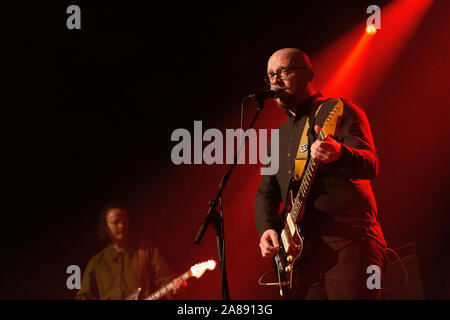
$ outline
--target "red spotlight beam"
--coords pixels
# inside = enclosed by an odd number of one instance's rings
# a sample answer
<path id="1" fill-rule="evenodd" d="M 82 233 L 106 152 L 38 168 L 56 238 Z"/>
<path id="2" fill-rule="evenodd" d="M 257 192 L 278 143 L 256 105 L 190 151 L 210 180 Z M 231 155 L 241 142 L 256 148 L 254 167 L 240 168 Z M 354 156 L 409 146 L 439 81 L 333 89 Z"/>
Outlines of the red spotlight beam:
<path id="1" fill-rule="evenodd" d="M 370 44 L 373 38 L 371 34 L 363 33 L 357 43 L 348 56 L 322 90 L 325 95 L 330 96 L 352 97 L 353 96 L 361 77 L 364 67 L 364 61 L 367 56 Z"/>
<path id="2" fill-rule="evenodd" d="M 381 9 L 382 21 L 381 29 L 375 34 L 370 35 L 363 30 L 363 25 L 359 25 L 313 58 L 318 73 L 317 86 L 325 95 L 345 97 L 358 100 L 361 96 L 367 100 L 375 91 L 407 44 L 425 13 L 434 0 L 398 0 Z M 330 70 L 336 70 L 336 66 L 341 66 L 330 76 Z"/>

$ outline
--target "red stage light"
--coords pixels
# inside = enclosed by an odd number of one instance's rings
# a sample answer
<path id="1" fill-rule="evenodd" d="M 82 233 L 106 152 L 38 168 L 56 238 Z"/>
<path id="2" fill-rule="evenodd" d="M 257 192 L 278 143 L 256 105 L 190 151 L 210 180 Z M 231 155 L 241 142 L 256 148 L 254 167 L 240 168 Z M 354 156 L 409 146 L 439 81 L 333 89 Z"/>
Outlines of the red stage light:
<path id="1" fill-rule="evenodd" d="M 362 103 L 370 99 L 385 78 L 408 43 L 425 14 L 434 0 L 397 0 L 382 9 L 383 18 L 381 27 L 384 31 L 374 36 L 377 30 L 373 24 L 358 25 L 322 51 L 319 55 L 311 58 L 318 67 L 316 71 L 320 78 L 316 78 L 317 86 L 324 95 L 345 97 Z M 361 29 L 366 26 L 365 31 L 361 36 Z"/>
<path id="2" fill-rule="evenodd" d="M 372 35 L 374 35 L 377 31 L 378 30 L 374 27 L 376 26 L 370 25 L 366 27 L 366 33 Z"/>

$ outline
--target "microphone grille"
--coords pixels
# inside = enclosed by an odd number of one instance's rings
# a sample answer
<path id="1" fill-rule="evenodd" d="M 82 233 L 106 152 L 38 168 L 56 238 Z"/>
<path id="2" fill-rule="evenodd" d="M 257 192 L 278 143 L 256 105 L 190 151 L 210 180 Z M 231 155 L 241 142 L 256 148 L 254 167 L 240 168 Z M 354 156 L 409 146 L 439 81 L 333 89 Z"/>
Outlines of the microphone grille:
<path id="1" fill-rule="evenodd" d="M 273 86 L 275 87 L 271 87 L 270 90 L 273 91 L 274 91 L 274 98 L 278 98 L 279 96 L 280 91 L 281 93 L 281 89 L 277 87 Z"/>

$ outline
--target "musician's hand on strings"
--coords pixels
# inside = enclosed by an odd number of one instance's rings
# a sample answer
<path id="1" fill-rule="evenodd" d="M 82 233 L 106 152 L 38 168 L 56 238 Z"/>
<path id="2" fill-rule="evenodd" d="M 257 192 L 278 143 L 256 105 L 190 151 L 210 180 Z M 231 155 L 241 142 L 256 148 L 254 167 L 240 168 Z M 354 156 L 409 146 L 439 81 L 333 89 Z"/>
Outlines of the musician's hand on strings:
<path id="1" fill-rule="evenodd" d="M 316 140 L 311 147 L 311 157 L 319 162 L 327 164 L 333 162 L 337 160 L 341 157 L 342 153 L 342 148 L 341 144 L 331 137 L 329 136 L 323 141 Z M 314 128 L 317 135 L 322 129 L 316 124 Z"/>
<path id="2" fill-rule="evenodd" d="M 261 237 L 259 246 L 260 246 L 262 256 L 265 258 L 270 257 L 272 257 L 279 249 L 278 235 L 276 231 L 272 229 L 270 229 L 265 231 Z"/>
<path id="3" fill-rule="evenodd" d="M 180 278 L 175 278 L 177 279 L 172 280 L 172 288 L 171 292 L 174 294 L 176 294 L 182 287 L 187 285 L 186 281 L 181 280 Z"/>

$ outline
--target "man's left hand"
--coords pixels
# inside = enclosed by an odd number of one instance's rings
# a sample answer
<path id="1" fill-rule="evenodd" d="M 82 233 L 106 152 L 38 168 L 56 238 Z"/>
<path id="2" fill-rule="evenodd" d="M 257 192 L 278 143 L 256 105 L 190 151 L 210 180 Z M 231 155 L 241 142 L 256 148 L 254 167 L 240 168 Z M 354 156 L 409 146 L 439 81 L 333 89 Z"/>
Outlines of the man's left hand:
<path id="1" fill-rule="evenodd" d="M 343 151 L 342 149 L 342 145 L 334 139 L 329 136 L 323 141 L 316 140 L 311 147 L 311 157 L 315 160 L 325 164 L 333 162 L 337 160 L 341 157 Z M 317 134 L 320 132 L 321 128 L 316 124 L 314 128 Z"/>
<path id="2" fill-rule="evenodd" d="M 172 285 L 173 285 L 172 289 L 172 293 L 175 294 L 179 292 L 179 291 L 182 287 L 187 285 L 188 284 L 184 281 L 178 278 L 172 280 Z"/>

